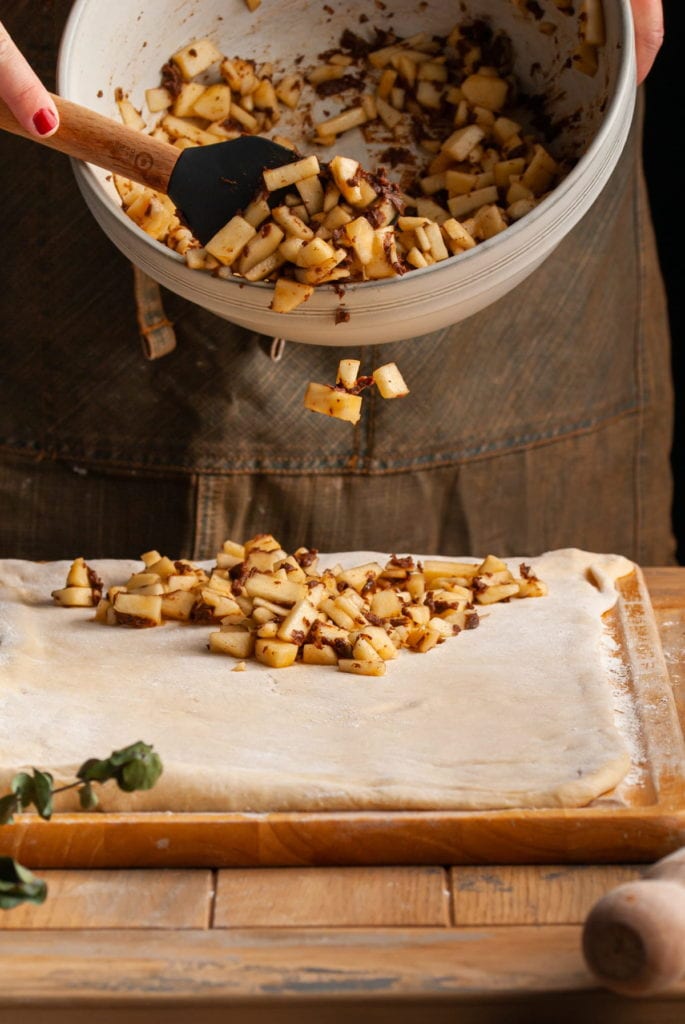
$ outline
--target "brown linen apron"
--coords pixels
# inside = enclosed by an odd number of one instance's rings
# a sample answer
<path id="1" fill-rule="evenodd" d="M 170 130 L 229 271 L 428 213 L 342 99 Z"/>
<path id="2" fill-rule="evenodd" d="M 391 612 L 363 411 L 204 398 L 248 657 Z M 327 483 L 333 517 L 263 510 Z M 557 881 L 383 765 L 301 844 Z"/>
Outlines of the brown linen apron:
<path id="1" fill-rule="evenodd" d="M 640 167 L 640 118 L 627 148 L 601 199 L 543 266 L 506 298 L 461 324 L 415 340 L 354 350 L 287 343 L 279 362 L 271 359 L 272 340 L 241 329 L 165 291 L 164 308 L 177 336 L 177 348 L 162 360 L 146 361 L 141 354 L 131 268 L 87 213 L 65 158 L 6 135 L 1 137 L 0 186 L 3 197 L 0 420 L 0 557 L 135 556 L 152 546 L 175 556 L 211 557 L 224 538 L 242 539 L 256 532 L 273 531 L 285 546 L 472 554 L 532 554 L 564 545 L 619 552 L 646 564 L 672 563 L 675 551 L 670 529 L 672 393 L 665 303 Z M 363 373 L 394 359 L 411 387 L 409 398 L 388 403 L 371 393 L 357 428 L 303 411 L 302 396 L 307 381 L 331 382 L 341 355 L 361 358 Z M 55 50 L 70 3 L 15 0 L 3 19 L 45 81 L 53 82 Z"/>

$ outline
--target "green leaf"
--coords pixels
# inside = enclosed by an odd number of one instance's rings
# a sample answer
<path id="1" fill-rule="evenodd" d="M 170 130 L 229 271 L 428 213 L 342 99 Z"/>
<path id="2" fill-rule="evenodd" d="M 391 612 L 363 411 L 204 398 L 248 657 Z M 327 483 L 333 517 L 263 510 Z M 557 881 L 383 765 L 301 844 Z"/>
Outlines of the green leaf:
<path id="1" fill-rule="evenodd" d="M 123 766 L 129 762 L 136 760 L 142 757 L 146 754 L 152 752 L 152 746 L 140 741 L 134 744 L 116 751 L 112 752 L 109 759 L 110 763 L 117 767 Z"/>
<path id="2" fill-rule="evenodd" d="M 149 789 L 153 787 L 162 773 L 163 768 L 161 760 L 151 745 L 140 741 L 129 746 L 112 752 L 109 758 L 103 760 L 91 759 L 83 764 L 77 773 L 77 777 L 84 782 L 104 782 L 112 778 L 116 779 L 119 788 L 127 792 Z"/>
<path id="3" fill-rule="evenodd" d="M 37 810 L 41 818 L 48 820 L 52 817 L 53 805 L 52 799 L 53 795 L 52 789 L 53 777 L 50 773 L 40 771 L 34 768 L 33 782 L 34 784 L 34 795 L 33 799 Z"/>
<path id="4" fill-rule="evenodd" d="M 111 763 L 109 759 L 102 760 L 93 758 L 86 761 L 79 769 L 77 773 L 77 778 L 85 782 L 98 782 L 102 783 L 116 776 L 116 769 Z"/>
<path id="5" fill-rule="evenodd" d="M 158 754 L 150 748 L 143 752 L 137 757 L 122 766 L 117 776 L 117 783 L 120 789 L 127 792 L 138 790 L 148 790 L 153 788 L 163 771 L 163 766 Z"/>
<path id="6" fill-rule="evenodd" d="M 50 819 L 52 812 L 52 789 L 53 777 L 48 773 L 33 769 L 32 776 L 25 772 L 18 773 L 12 780 L 11 787 L 20 805 L 17 810 L 25 809 L 33 803 L 42 819 Z"/>
<path id="7" fill-rule="evenodd" d="M 45 882 L 37 878 L 26 868 L 11 858 L 0 857 L 0 909 L 11 909 L 25 902 L 30 902 L 38 904 L 45 902 L 47 894 L 47 886 Z"/>
<path id="8" fill-rule="evenodd" d="M 14 819 L 13 817 L 15 813 L 18 813 L 20 806 L 19 800 L 14 792 L 0 798 L 0 825 L 8 824 L 12 824 Z"/>
<path id="9" fill-rule="evenodd" d="M 87 782 L 79 789 L 79 798 L 81 809 L 86 811 L 93 810 L 98 806 L 99 802 L 97 795 L 94 791 L 91 783 Z"/>
<path id="10" fill-rule="evenodd" d="M 34 781 L 30 775 L 22 771 L 13 777 L 11 784 L 11 789 L 16 796 L 19 802 L 18 810 L 29 807 L 33 803 L 35 794 Z"/>

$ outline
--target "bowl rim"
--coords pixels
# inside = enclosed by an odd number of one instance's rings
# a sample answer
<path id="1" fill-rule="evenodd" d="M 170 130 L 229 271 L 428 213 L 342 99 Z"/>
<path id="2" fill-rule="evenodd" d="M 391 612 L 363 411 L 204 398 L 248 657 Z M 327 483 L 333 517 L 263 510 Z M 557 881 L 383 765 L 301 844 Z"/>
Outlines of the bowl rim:
<path id="1" fill-rule="evenodd" d="M 632 114 L 636 90 L 636 62 L 633 19 L 629 0 L 615 0 L 620 16 L 618 48 L 621 52 L 615 86 L 596 134 L 570 171 L 548 196 L 521 219 L 508 226 L 506 233 L 509 248 L 515 247 L 518 240 L 535 234 L 540 221 L 573 190 L 595 160 L 616 122 L 625 116 L 624 110 L 627 99 Z M 72 160 L 74 172 L 97 200 L 119 221 L 130 234 L 150 250 L 150 260 L 156 256 L 180 267 L 186 267 L 183 257 L 149 235 L 127 217 L 120 205 L 104 192 L 97 174 L 99 169 L 89 163 Z M 70 68 L 78 65 L 72 59 L 75 35 L 80 21 L 93 0 L 74 0 L 60 39 L 57 60 L 57 92 L 71 100 L 68 89 Z M 504 241 L 499 234 L 480 243 L 472 249 L 425 268 L 413 268 L 410 273 L 412 280 L 457 266 L 474 269 L 487 258 L 491 250 Z M 345 282 L 345 293 L 361 293 L 370 289 L 397 287 L 404 280 L 403 276 L 360 282 Z M 239 277 L 218 278 L 227 290 L 238 288 L 259 291 L 273 291 L 274 284 L 266 282 L 251 282 Z"/>

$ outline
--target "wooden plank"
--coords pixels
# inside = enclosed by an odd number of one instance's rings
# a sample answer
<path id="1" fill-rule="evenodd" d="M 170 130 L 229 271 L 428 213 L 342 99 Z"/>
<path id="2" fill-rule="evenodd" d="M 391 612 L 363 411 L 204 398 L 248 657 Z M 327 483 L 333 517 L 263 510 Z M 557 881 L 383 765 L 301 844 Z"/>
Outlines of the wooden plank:
<path id="1" fill-rule="evenodd" d="M 101 929 L 195 929 L 209 927 L 212 890 L 212 872 L 204 870 L 170 870 L 159 872 L 144 870 L 127 870 L 79 871 L 43 871 L 40 876 L 48 882 L 48 899 L 44 904 L 36 906 L 28 904 L 0 913 L 0 930 L 39 929 L 45 930 L 90 928 Z"/>
<path id="2" fill-rule="evenodd" d="M 641 741 L 646 751 L 651 778 L 656 790 L 658 803 L 662 806 L 685 806 L 685 746 L 667 667 L 661 645 L 657 626 L 642 573 L 638 570 L 627 579 L 621 589 L 622 596 L 615 609 L 615 616 L 623 632 L 624 640 L 620 645 L 629 674 L 630 685 L 640 725 Z"/>
<path id="3" fill-rule="evenodd" d="M 616 886 L 641 876 L 641 869 L 636 866 L 576 866 L 558 865 L 543 867 L 536 866 L 452 867 L 450 874 L 454 922 L 458 926 L 582 924 L 595 902 Z"/>
<path id="4" fill-rule="evenodd" d="M 562 926 L 546 928 L 466 929 L 290 930 L 223 930 L 171 932 L 97 931 L 62 932 L 57 942 L 50 933 L 22 932 L 0 935 L 0 988 L 5 1006 L 30 996 L 45 1003 L 64 995 L 66 978 L 72 1004 L 102 996 L 105 1003 L 146 994 L 163 977 L 165 987 L 155 993 L 167 1002 L 183 998 L 197 999 L 211 992 L 213 997 L 252 998 L 269 993 L 275 1000 L 307 992 L 311 997 L 336 994 L 376 995 L 457 994 L 468 990 L 472 996 L 494 992 L 579 990 L 593 985 L 581 958 L 578 927 Z"/>
<path id="5" fill-rule="evenodd" d="M 17 932 L 0 936 L 0 985 L 4 1007 L 23 1005 L 28 998 L 36 1005 L 50 1006 L 61 1000 L 75 1008 L 89 1002 L 102 1006 L 151 1001 L 172 1006 L 184 1000 L 193 1005 L 271 1000 L 272 1004 L 297 998 L 366 999 L 375 1002 L 385 999 L 471 1000 L 493 996 L 503 999 L 552 993 L 588 992 L 597 989 L 581 958 L 579 926 L 521 927 L 482 929 L 311 929 L 147 931 L 66 931 L 56 937 L 54 933 Z M 685 983 L 678 984 L 671 995 L 685 1008 Z"/>
<path id="6" fill-rule="evenodd" d="M 50 823 L 38 822 L 28 816 L 17 817 L 15 825 L 0 828 L 0 854 L 13 856 L 30 868 L 59 867 L 213 867 L 374 865 L 620 863 L 651 862 L 685 845 L 685 807 L 666 812 L 659 808 L 589 808 L 575 810 L 476 812 L 337 813 L 252 815 L 188 813 L 172 817 L 158 812 L 141 815 L 55 815 Z"/>
<path id="7" fill-rule="evenodd" d="M 655 610 L 655 616 L 661 637 L 662 647 L 672 686 L 682 730 L 685 734 L 685 607 L 681 608 L 663 607 Z"/>
<path id="8" fill-rule="evenodd" d="M 667 607 L 672 609 L 685 608 L 685 567 L 677 566 L 651 567 L 643 569 L 643 573 L 649 592 L 652 604 L 655 609 Z"/>
<path id="9" fill-rule="evenodd" d="M 568 994 L 548 993 L 512 999 L 489 998 L 435 998 L 429 995 L 416 999 L 380 998 L 372 1002 L 365 999 L 313 999 L 308 996 L 294 996 L 276 1004 L 267 999 L 236 1003 L 222 999 L 180 1006 L 161 1003 L 151 994 L 142 1006 L 128 1003 L 104 1007 L 101 1003 L 91 1006 L 38 1006 L 31 1000 L 18 1007 L 5 1007 L 0 1013 L 1 1024 L 93 1024 L 94 1019 L 99 1024 L 187 1024 L 193 1013 L 205 1024 L 300 1024 L 304 1019 L 319 1024 L 339 1024 L 350 1019 L 369 1024 L 475 1024 L 575 1024 L 582 1020 L 587 1024 L 683 1024 L 683 1000 L 667 995 L 645 1001 L 624 999 L 607 992 L 593 991 Z"/>
<path id="10" fill-rule="evenodd" d="M 366 868 L 327 868 L 233 869 L 219 872 L 214 920 L 214 926 L 220 928 L 271 927 L 376 927 L 447 926 L 449 922 L 449 893 L 445 871 L 438 867 L 394 867 Z"/>

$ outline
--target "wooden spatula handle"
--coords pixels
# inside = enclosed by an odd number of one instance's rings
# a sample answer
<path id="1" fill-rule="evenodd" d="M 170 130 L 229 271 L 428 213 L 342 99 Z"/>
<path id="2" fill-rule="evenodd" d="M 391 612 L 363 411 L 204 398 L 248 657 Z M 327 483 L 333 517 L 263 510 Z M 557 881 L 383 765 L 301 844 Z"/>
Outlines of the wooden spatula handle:
<path id="1" fill-rule="evenodd" d="M 619 993 L 629 995 L 645 995 L 664 990 L 685 975 L 685 848 L 655 864 L 641 880 L 624 884 L 610 892 L 596 903 L 586 920 L 583 932 L 583 950 L 587 964 L 603 985 Z"/>
<path id="2" fill-rule="evenodd" d="M 60 116 L 60 126 L 55 134 L 47 138 L 35 137 L 20 126 L 7 106 L 0 99 L 0 128 L 35 141 L 72 157 L 92 163 L 166 193 L 170 176 L 181 153 L 173 146 L 130 128 L 91 110 L 57 96 L 53 96 Z"/>

